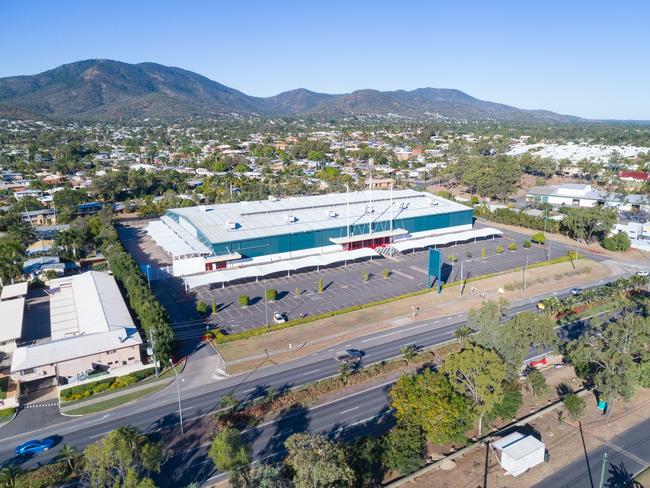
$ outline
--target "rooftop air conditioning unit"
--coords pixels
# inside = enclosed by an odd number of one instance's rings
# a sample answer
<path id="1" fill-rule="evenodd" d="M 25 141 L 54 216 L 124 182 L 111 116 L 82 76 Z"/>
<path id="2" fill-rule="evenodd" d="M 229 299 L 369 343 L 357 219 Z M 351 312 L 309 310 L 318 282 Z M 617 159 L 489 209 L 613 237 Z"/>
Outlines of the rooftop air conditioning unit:
<path id="1" fill-rule="evenodd" d="M 335 218 L 339 215 L 333 210 L 328 210 L 327 214 L 329 218 Z"/>
<path id="2" fill-rule="evenodd" d="M 296 222 L 297 219 L 296 218 L 293 214 L 287 214 L 286 218 L 286 222 L 288 223 L 292 223 Z"/>
<path id="3" fill-rule="evenodd" d="M 402 202 L 400 206 L 401 209 L 407 209 L 409 204 L 406 202 Z"/>
<path id="4" fill-rule="evenodd" d="M 236 230 L 238 226 L 239 225 L 235 222 L 233 221 L 229 221 L 225 223 L 228 230 Z"/>
<path id="5" fill-rule="evenodd" d="M 374 209 L 372 205 L 366 205 L 365 210 L 366 213 L 374 213 Z"/>
<path id="6" fill-rule="evenodd" d="M 271 201 L 275 202 L 279 200 L 279 198 L 278 197 L 273 195 L 269 195 L 268 198 L 269 201 Z"/>

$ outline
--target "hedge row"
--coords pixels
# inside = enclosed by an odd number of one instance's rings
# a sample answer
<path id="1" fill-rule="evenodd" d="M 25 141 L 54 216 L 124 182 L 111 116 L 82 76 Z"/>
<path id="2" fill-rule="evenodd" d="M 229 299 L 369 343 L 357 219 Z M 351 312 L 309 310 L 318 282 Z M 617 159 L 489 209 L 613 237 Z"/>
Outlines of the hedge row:
<path id="1" fill-rule="evenodd" d="M 107 378 L 93 382 L 67 388 L 61 391 L 61 399 L 64 401 L 73 401 L 87 398 L 95 394 L 107 391 L 116 390 L 136 383 L 154 374 L 155 368 L 148 368 L 148 369 L 137 371 L 123 376 Z"/>
<path id="2" fill-rule="evenodd" d="M 148 285 L 145 277 L 132 257 L 127 253 L 119 242 L 113 242 L 104 248 L 103 252 L 115 277 L 122 285 L 126 293 L 131 309 L 135 312 L 146 337 L 154 350 L 157 360 L 166 363 L 171 356 L 174 334 L 168 323 L 169 321 L 166 309 L 158 301 Z"/>
<path id="3" fill-rule="evenodd" d="M 390 303 L 415 296 L 422 295 L 435 290 L 435 286 L 430 289 L 424 289 L 390 298 L 371 302 L 361 305 L 349 307 L 321 314 L 293 320 L 281 324 L 277 324 L 267 327 L 259 327 L 236 333 L 227 335 L 222 333 L 219 329 L 213 329 L 211 332 L 214 338 L 213 340 L 215 344 L 222 344 L 259 336 L 267 333 L 313 322 L 319 320 L 336 316 L 379 305 Z M 569 261 L 575 258 L 575 253 L 546 261 L 532 264 L 528 266 L 529 269 L 551 265 Z M 493 277 L 505 274 L 514 270 L 506 270 L 506 271 L 471 277 L 463 282 L 468 283 Z M 449 287 L 460 285 L 460 280 L 455 282 L 447 283 L 442 286 L 443 290 Z M 516 267 L 514 271 L 518 271 L 521 269 Z M 580 259 L 582 256 L 578 254 L 577 258 Z"/>

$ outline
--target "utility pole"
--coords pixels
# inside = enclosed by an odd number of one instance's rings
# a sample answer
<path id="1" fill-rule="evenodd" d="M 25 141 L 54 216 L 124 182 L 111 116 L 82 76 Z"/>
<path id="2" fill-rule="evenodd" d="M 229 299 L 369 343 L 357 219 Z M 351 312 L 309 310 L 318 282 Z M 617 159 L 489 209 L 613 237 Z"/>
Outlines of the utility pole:
<path id="1" fill-rule="evenodd" d="M 603 462 L 601 468 L 601 475 L 599 484 L 599 488 L 603 488 L 604 484 L 605 470 L 606 470 L 607 462 L 607 452 L 605 452 L 603 458 Z"/>
<path id="2" fill-rule="evenodd" d="M 547 259 L 547 261 L 549 261 L 551 260 L 552 244 L 553 241 L 549 239 L 549 249 Z"/>
<path id="3" fill-rule="evenodd" d="M 528 263 L 529 256 L 526 256 L 526 261 L 525 266 L 523 270 L 523 280 L 522 295 L 525 294 L 526 284 L 526 274 Z"/>
<path id="4" fill-rule="evenodd" d="M 464 279 L 464 260 L 461 260 L 460 280 L 460 287 L 459 294 L 462 298 L 463 291 L 464 285 L 463 287 Z"/>
<path id="5" fill-rule="evenodd" d="M 181 435 L 184 435 L 184 431 L 182 411 L 181 399 L 179 379 L 179 376 L 175 366 L 171 358 L 169 360 L 175 373 L 177 389 L 178 404 L 179 410 L 179 416 L 181 432 Z"/>

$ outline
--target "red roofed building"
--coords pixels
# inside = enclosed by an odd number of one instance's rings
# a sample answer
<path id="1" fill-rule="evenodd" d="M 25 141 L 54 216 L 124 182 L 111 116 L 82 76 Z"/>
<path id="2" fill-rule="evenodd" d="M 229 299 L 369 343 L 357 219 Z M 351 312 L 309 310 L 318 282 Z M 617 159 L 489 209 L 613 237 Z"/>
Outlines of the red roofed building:
<path id="1" fill-rule="evenodd" d="M 618 176 L 621 180 L 630 181 L 637 181 L 641 182 L 645 181 L 650 180 L 650 174 L 646 172 L 640 171 L 621 171 Z"/>

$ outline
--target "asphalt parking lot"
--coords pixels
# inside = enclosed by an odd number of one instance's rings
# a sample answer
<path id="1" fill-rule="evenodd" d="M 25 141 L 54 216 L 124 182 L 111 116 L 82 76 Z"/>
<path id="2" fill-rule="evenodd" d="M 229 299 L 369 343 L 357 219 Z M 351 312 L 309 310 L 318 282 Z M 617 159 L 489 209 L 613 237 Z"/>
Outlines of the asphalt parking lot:
<path id="1" fill-rule="evenodd" d="M 273 322 L 273 312 L 281 312 L 291 319 L 320 314 L 339 309 L 393 297 L 422 289 L 427 285 L 427 251 L 419 250 L 414 253 L 398 254 L 392 257 L 384 257 L 328 268 L 278 277 L 232 284 L 204 286 L 192 290 L 188 298 L 205 302 L 209 308 L 214 301 L 218 310 L 216 316 L 211 319 L 214 324 L 232 332 L 266 325 Z M 500 272 L 546 260 L 548 248 L 533 246 L 527 250 L 521 245 L 526 236 L 510 233 L 502 237 L 441 248 L 444 260 L 443 269 L 443 283 L 461 280 L 461 268 L 463 278 Z M 553 242 L 551 258 L 566 254 L 571 249 L 564 245 Z M 278 299 L 273 302 L 265 303 L 265 286 L 277 290 Z M 247 295 L 250 301 L 248 307 L 241 307 L 237 302 L 240 295 Z M 515 253 L 506 249 L 513 241 L 520 247 Z M 324 292 L 318 293 L 318 280 L 323 279 Z M 500 254 L 495 253 L 496 246 L 502 246 L 507 250 Z M 390 270 L 390 277 L 384 278 L 384 269 Z M 364 280 L 364 273 L 369 274 L 369 280 Z M 486 257 L 480 257 L 485 247 Z M 451 260 L 450 256 L 456 256 L 456 261 Z"/>
<path id="2" fill-rule="evenodd" d="M 204 286 L 185 292 L 181 278 L 165 278 L 165 274 L 157 273 L 151 285 L 161 303 L 167 308 L 176 336 L 189 347 L 200 339 L 207 328 L 217 325 L 229 333 L 262 326 L 273 322 L 273 312 L 281 312 L 291 319 L 314 315 L 397 296 L 422 289 L 427 285 L 427 250 L 418 250 L 414 252 L 398 253 L 391 257 L 382 257 L 315 270 L 311 270 L 244 282 Z M 501 272 L 531 264 L 564 255 L 574 248 L 555 242 L 542 247 L 535 245 L 525 250 L 522 245 L 527 236 L 508 231 L 501 237 L 442 247 L 443 261 L 443 282 L 454 282 L 464 278 Z M 160 269 L 166 265 L 159 255 L 161 250 L 147 237 L 141 224 L 133 223 L 120 229 L 120 236 L 128 250 L 141 265 L 149 264 Z M 218 309 L 216 316 L 206 317 L 196 313 L 196 304 L 199 300 L 205 302 L 210 310 L 213 301 Z M 265 286 L 277 290 L 277 299 L 273 302 L 265 303 Z M 237 302 L 240 295 L 249 296 L 248 307 L 240 307 Z M 513 252 L 506 249 L 513 242 L 518 245 L 518 250 Z M 317 292 L 320 277 L 323 281 L 324 292 Z M 497 245 L 505 249 L 500 255 L 495 252 Z M 389 270 L 390 276 L 384 279 L 384 270 Z M 485 247 L 486 258 L 481 257 Z M 365 272 L 370 277 L 364 281 Z M 456 255 L 455 262 L 449 258 Z M 602 259 L 597 256 L 589 256 L 595 259 Z"/>

